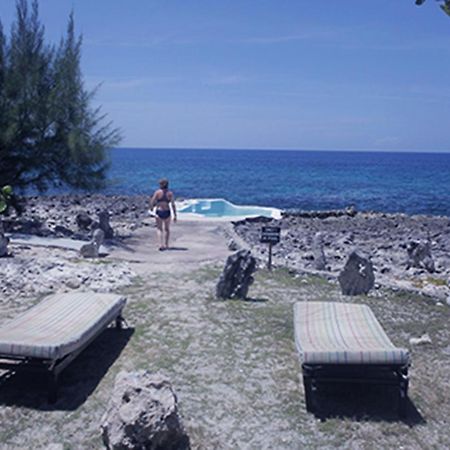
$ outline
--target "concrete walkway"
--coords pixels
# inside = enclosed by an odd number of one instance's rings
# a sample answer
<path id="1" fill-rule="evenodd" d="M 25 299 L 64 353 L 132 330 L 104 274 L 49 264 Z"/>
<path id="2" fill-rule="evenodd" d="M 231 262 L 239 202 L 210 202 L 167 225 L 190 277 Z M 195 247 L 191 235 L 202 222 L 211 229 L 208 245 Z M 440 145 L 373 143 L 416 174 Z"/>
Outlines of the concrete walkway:
<path id="1" fill-rule="evenodd" d="M 148 226 L 143 227 L 135 231 L 132 236 L 121 242 L 101 246 L 100 253 L 111 258 L 128 262 L 136 273 L 140 275 L 158 272 L 185 272 L 194 269 L 202 264 L 216 261 L 223 264 L 230 253 L 228 249 L 226 236 L 230 233 L 232 225 L 229 221 L 182 220 L 171 224 L 170 250 L 159 251 L 159 242 L 156 228 L 153 221 L 147 223 Z M 21 234 L 9 235 L 12 245 L 22 245 L 64 249 L 78 252 L 86 242 L 67 238 L 43 237 Z"/>
<path id="2" fill-rule="evenodd" d="M 159 251 L 159 243 L 156 228 L 152 226 L 139 229 L 132 236 L 123 243 L 108 248 L 112 257 L 130 262 L 136 272 L 141 275 L 146 273 L 165 272 L 183 272 L 194 269 L 203 263 L 215 261 L 224 262 L 230 252 L 227 247 L 225 232 L 232 225 L 228 222 L 188 221 L 181 221 L 171 224 L 170 250 Z"/>

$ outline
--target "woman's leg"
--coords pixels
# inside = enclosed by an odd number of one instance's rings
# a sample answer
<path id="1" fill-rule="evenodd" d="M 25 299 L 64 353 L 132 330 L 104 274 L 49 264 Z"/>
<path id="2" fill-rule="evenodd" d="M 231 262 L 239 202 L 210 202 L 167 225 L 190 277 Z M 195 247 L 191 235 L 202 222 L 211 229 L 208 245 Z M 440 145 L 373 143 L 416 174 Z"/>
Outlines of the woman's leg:
<path id="1" fill-rule="evenodd" d="M 159 249 L 163 249 L 164 247 L 163 225 L 163 220 L 157 216 L 156 219 L 156 224 L 158 237 L 159 243 L 160 241 Z"/>
<path id="2" fill-rule="evenodd" d="M 169 248 L 170 229 L 170 223 L 171 219 L 169 216 L 169 218 L 163 220 L 165 235 L 165 248 Z"/>

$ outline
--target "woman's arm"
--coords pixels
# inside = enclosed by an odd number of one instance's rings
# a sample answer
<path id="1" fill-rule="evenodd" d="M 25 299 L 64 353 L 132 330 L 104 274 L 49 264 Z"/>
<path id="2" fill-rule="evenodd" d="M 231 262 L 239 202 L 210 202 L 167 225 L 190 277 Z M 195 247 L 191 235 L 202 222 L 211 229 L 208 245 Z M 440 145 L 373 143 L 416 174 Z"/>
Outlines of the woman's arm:
<path id="1" fill-rule="evenodd" d="M 155 191 L 150 201 L 150 210 L 151 212 L 154 208 L 156 203 L 157 197 L 157 192 L 159 191 Z"/>
<path id="2" fill-rule="evenodd" d="M 174 196 L 172 192 L 171 200 L 171 204 L 173 212 L 173 221 L 176 222 L 177 220 L 177 214 L 176 207 L 174 199 Z"/>

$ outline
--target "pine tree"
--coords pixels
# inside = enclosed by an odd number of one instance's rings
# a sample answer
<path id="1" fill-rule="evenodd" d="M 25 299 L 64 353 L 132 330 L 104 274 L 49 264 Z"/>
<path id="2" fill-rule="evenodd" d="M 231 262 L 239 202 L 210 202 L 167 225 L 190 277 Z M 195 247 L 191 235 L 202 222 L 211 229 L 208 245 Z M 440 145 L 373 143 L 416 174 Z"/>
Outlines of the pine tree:
<path id="1" fill-rule="evenodd" d="M 56 133 L 58 142 L 62 143 L 72 164 L 65 166 L 61 176 L 62 181 L 73 186 L 84 188 L 89 187 L 100 187 L 104 179 L 108 165 L 105 142 L 111 147 L 120 140 L 118 129 L 113 129 L 111 123 L 102 124 L 106 116 L 101 114 L 100 108 L 92 109 L 90 104 L 96 91 L 89 92 L 85 89 L 80 67 L 82 39 L 75 37 L 73 12 L 69 18 L 66 37 L 62 41 L 57 52 L 55 60 L 55 81 L 56 85 L 54 101 Z"/>
<path id="2" fill-rule="evenodd" d="M 9 41 L 0 32 L 0 107 L 4 113 L 0 121 L 0 184 L 8 184 L 20 188 L 32 186 L 43 192 L 52 185 L 64 185 L 87 189 L 99 188 L 104 184 L 108 165 L 107 149 L 119 142 L 119 132 L 109 123 L 104 124 L 105 116 L 90 106 L 93 95 L 85 89 L 80 68 L 81 48 L 81 38 L 75 37 L 73 13 L 69 19 L 67 33 L 57 49 L 45 42 L 45 30 L 39 20 L 37 0 L 33 1 L 30 13 L 27 0 L 18 0 L 16 6 L 16 18 Z"/>

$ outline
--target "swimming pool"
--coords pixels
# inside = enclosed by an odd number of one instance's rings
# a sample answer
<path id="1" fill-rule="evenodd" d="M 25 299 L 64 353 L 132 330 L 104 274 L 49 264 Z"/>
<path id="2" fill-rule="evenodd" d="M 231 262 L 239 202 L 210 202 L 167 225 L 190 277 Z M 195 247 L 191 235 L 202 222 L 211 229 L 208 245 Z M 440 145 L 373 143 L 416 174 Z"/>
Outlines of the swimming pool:
<path id="1" fill-rule="evenodd" d="M 279 219 L 281 216 L 281 211 L 275 208 L 254 206 L 247 206 L 235 205 L 224 199 L 193 199 L 191 200 L 186 200 L 181 202 L 177 202 L 177 208 L 179 213 L 183 214 L 187 214 L 198 217 L 213 218 L 234 217 L 252 217 L 261 216 Z"/>

